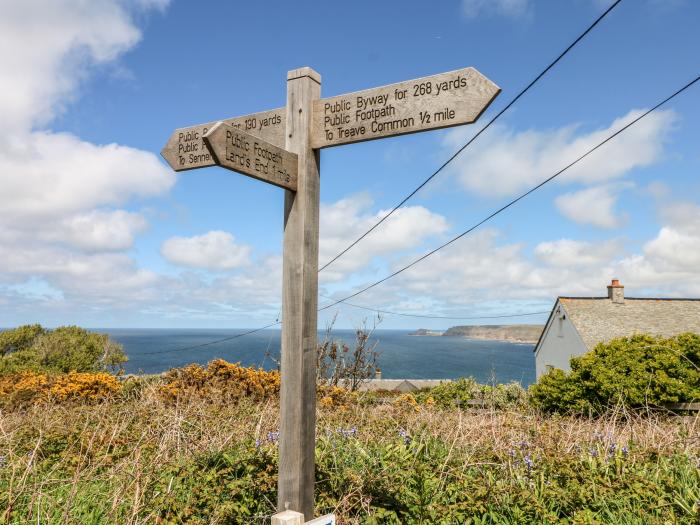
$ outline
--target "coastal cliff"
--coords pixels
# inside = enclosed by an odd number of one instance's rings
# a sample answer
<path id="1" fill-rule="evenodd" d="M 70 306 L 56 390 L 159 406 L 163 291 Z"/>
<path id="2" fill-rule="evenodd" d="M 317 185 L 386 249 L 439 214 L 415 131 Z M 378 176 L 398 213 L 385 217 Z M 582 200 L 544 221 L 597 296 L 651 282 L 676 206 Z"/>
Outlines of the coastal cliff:
<path id="1" fill-rule="evenodd" d="M 525 343 L 536 343 L 543 329 L 543 325 L 476 325 L 472 326 L 458 326 L 452 327 L 443 333 L 443 336 L 461 336 L 473 339 L 498 340 Z"/>
<path id="2" fill-rule="evenodd" d="M 511 342 L 526 343 L 536 343 L 543 329 L 543 325 L 483 325 L 461 326 L 454 326 L 443 332 L 424 329 L 419 329 L 409 335 L 417 336 L 459 336 L 474 339 L 507 341 Z"/>

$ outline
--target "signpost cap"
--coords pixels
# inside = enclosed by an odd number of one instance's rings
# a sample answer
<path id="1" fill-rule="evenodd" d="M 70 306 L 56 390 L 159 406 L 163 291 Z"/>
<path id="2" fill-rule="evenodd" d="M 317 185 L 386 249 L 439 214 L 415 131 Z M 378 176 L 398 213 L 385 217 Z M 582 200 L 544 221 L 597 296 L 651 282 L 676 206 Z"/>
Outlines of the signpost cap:
<path id="1" fill-rule="evenodd" d="M 320 85 L 321 83 L 321 75 L 310 67 L 304 67 L 295 69 L 288 72 L 287 80 L 290 81 L 299 78 L 305 77 L 309 77 Z"/>
<path id="2" fill-rule="evenodd" d="M 272 525 L 304 525 L 304 515 L 300 513 L 290 510 L 286 510 L 282 512 L 272 516 Z"/>

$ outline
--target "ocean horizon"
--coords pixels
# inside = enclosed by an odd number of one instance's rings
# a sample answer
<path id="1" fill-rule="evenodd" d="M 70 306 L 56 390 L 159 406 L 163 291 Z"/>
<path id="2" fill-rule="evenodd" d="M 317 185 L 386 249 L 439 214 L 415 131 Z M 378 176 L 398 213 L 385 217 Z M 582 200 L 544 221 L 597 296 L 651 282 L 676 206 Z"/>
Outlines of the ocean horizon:
<path id="1" fill-rule="evenodd" d="M 454 379 L 462 377 L 472 377 L 481 383 L 504 383 L 515 381 L 526 387 L 535 380 L 534 344 L 472 339 L 459 336 L 411 336 L 412 330 L 375 330 L 371 340 L 379 354 L 378 362 L 384 379 Z M 128 374 L 152 374 L 193 363 L 205 364 L 215 358 L 220 358 L 246 366 L 261 367 L 268 370 L 277 368 L 280 350 L 280 329 L 270 329 L 239 337 L 246 329 L 130 328 L 90 328 L 95 331 L 108 334 L 115 341 L 122 344 L 129 359 L 124 368 Z M 332 337 L 350 345 L 354 342 L 355 330 L 333 330 Z M 319 331 L 319 341 L 325 337 L 325 331 Z M 235 337 L 225 341 L 217 341 Z"/>

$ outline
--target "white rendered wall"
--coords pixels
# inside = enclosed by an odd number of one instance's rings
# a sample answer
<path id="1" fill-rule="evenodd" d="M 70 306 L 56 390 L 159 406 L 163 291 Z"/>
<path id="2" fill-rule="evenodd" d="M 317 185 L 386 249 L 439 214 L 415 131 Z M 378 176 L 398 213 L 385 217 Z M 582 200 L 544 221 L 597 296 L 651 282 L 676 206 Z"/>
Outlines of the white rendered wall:
<path id="1" fill-rule="evenodd" d="M 582 355 L 588 351 L 570 320 L 563 306 L 559 304 L 555 306 L 555 312 L 550 323 L 546 328 L 536 354 L 536 375 L 537 379 L 551 367 L 558 368 L 566 371 L 570 370 L 569 361 L 571 357 Z M 557 307 L 564 316 L 564 320 L 556 311 Z"/>

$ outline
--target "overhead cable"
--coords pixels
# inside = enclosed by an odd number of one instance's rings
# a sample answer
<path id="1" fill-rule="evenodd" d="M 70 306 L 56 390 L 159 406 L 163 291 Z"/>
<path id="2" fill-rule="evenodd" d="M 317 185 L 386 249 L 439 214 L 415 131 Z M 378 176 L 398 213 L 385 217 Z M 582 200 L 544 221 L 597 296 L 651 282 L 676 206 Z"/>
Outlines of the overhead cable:
<path id="1" fill-rule="evenodd" d="M 325 310 L 363 293 L 400 274 L 465 236 L 540 188 L 553 180 L 607 143 L 668 102 L 692 86 L 700 80 L 700 75 L 678 90 L 615 132 L 570 163 L 549 177 L 489 215 L 458 235 L 396 271 L 350 295 L 320 309 Z"/>
<path id="2" fill-rule="evenodd" d="M 544 69 L 501 110 L 490 120 L 467 142 L 462 146 L 415 189 L 396 205 L 377 222 L 366 231 L 359 237 L 320 268 L 318 272 L 321 272 L 354 247 L 386 220 L 391 216 L 435 177 L 497 120 L 511 107 L 545 75 L 551 69 L 565 56 L 594 28 L 623 0 L 617 0 L 611 5 L 553 61 Z"/>

